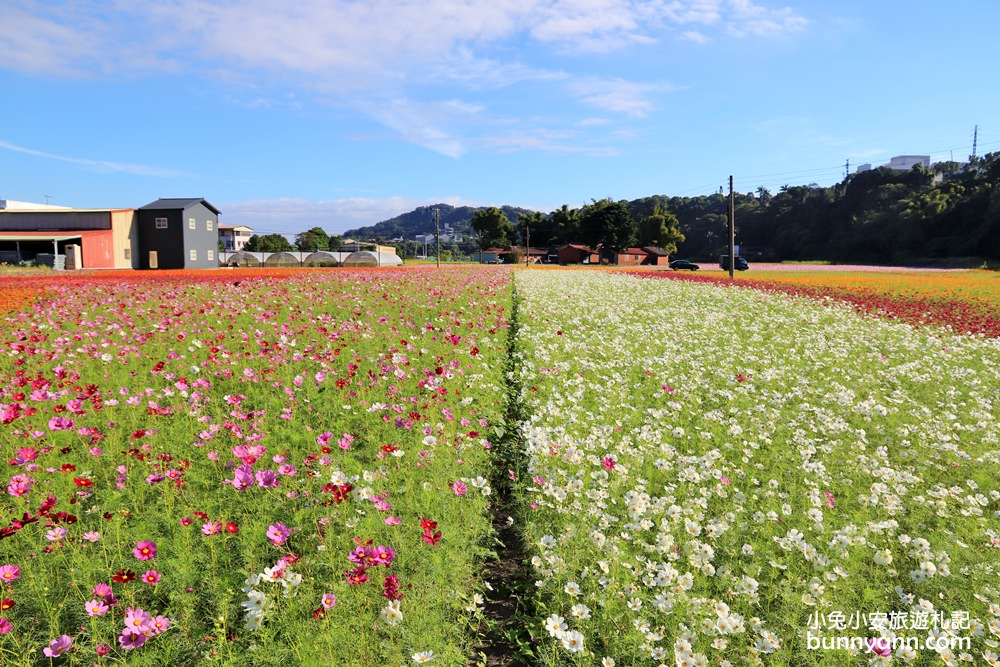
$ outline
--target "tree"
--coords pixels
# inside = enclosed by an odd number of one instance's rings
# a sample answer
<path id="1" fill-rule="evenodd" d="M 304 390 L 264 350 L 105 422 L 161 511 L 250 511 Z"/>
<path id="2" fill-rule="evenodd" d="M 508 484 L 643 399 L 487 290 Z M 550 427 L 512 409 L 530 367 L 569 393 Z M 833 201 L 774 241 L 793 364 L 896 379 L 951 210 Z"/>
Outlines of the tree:
<path id="1" fill-rule="evenodd" d="M 619 251 L 632 246 L 636 242 L 637 228 L 635 221 L 631 218 L 626 202 L 614 202 L 609 199 L 602 199 L 584 207 L 580 221 L 580 230 L 583 241 L 593 247 L 602 246 L 605 252 Z"/>
<path id="2" fill-rule="evenodd" d="M 480 246 L 483 250 L 493 247 L 504 247 L 509 246 L 514 234 L 514 226 L 501 209 L 496 206 L 477 210 L 472 217 L 471 224 L 473 228 L 479 236 Z"/>
<path id="3" fill-rule="evenodd" d="M 330 244 L 330 239 L 327 233 L 319 227 L 315 227 L 307 231 L 297 234 L 295 240 L 295 246 L 299 251 L 306 252 L 324 251 L 329 250 Z"/>
<path id="4" fill-rule="evenodd" d="M 529 243 L 537 247 L 545 247 L 549 245 L 551 241 L 551 224 L 540 212 L 518 213 L 518 235 L 522 246 Z"/>
<path id="5" fill-rule="evenodd" d="M 549 215 L 552 227 L 551 243 L 570 243 L 579 241 L 579 226 L 581 214 L 579 210 L 575 209 L 570 209 L 564 204 L 561 208 L 554 211 Z"/>
<path id="6" fill-rule="evenodd" d="M 330 251 L 340 251 L 343 246 L 343 238 L 338 235 L 329 235 L 328 246 Z"/>
<path id="7" fill-rule="evenodd" d="M 275 252 L 294 251 L 295 247 L 281 234 L 273 233 L 262 236 L 252 235 L 245 246 L 245 250 L 252 252 Z"/>
<path id="8" fill-rule="evenodd" d="M 660 205 L 655 205 L 652 214 L 643 219 L 639 226 L 639 242 L 641 246 L 652 246 L 660 248 L 669 255 L 675 255 L 677 251 L 677 244 L 685 241 L 685 235 L 680 231 L 678 217 L 667 210 L 661 209 Z"/>

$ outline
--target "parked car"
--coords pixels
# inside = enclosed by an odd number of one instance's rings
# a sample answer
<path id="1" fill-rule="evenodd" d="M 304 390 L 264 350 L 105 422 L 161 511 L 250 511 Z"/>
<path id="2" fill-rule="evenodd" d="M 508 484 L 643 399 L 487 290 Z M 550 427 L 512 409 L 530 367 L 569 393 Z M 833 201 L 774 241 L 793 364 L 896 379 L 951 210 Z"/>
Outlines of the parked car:
<path id="1" fill-rule="evenodd" d="M 744 271 L 750 268 L 746 259 L 738 256 L 734 260 L 734 269 L 738 271 Z M 724 271 L 729 269 L 729 255 L 721 255 L 719 265 Z"/>
<path id="2" fill-rule="evenodd" d="M 699 269 L 699 265 L 694 263 L 687 260 L 674 260 L 669 262 L 669 265 L 672 270 L 686 270 L 695 271 Z"/>

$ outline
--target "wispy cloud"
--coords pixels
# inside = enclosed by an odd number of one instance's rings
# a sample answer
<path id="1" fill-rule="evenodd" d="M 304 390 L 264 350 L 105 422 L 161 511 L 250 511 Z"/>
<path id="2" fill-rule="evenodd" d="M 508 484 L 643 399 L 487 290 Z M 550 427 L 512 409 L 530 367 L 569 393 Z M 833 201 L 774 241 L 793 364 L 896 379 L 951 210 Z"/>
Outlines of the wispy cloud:
<path id="1" fill-rule="evenodd" d="M 706 44 L 712 41 L 709 37 L 698 31 L 689 30 L 681 33 L 679 39 L 699 44 Z"/>
<path id="2" fill-rule="evenodd" d="M 720 33 L 768 39 L 806 28 L 810 21 L 791 8 L 774 9 L 753 0 L 463 0 L 295 0 L 160 0 L 136 3 L 128 0 L 59 2 L 44 0 L 5 0 L 0 3 L 0 20 L 5 36 L 0 42 L 0 68 L 38 75 L 83 76 L 135 75 L 158 72 L 208 77 L 250 90 L 252 103 L 264 105 L 277 97 L 257 85 L 286 86 L 364 113 L 394 131 L 405 140 L 455 158 L 463 155 L 479 133 L 490 134 L 496 112 L 475 97 L 482 92 L 543 83 L 552 105 L 567 103 L 563 91 L 570 90 L 576 102 L 635 120 L 653 112 L 653 97 L 664 89 L 659 84 L 608 79 L 603 87 L 581 83 L 569 72 L 551 68 L 551 52 L 573 53 L 573 67 L 585 67 L 590 53 L 618 51 L 658 42 L 672 35 L 679 40 L 704 44 Z M 433 101 L 447 85 L 446 99 L 477 108 L 474 117 L 460 112 L 462 130 L 455 129 L 456 110 L 446 110 L 447 102 Z"/>
<path id="3" fill-rule="evenodd" d="M 168 177 L 185 177 L 192 175 L 181 171 L 151 166 L 92 159 L 70 157 L 53 154 L 24 147 L 0 140 L 0 148 L 42 158 L 81 165 L 98 171 L 109 172 L 117 172 L 145 176 Z"/>
<path id="4" fill-rule="evenodd" d="M 731 18 L 727 26 L 727 30 L 731 35 L 739 37 L 750 35 L 761 37 L 773 37 L 805 29 L 810 24 L 809 20 L 787 7 L 775 10 L 756 4 L 750 0 L 728 0 L 732 10 Z"/>
<path id="5" fill-rule="evenodd" d="M 624 115 L 631 118 L 643 118 L 651 112 L 655 106 L 652 98 L 656 95 L 677 91 L 682 88 L 666 83 L 647 83 L 635 82 L 618 79 L 606 79 L 589 77 L 569 83 L 569 87 L 574 94 L 586 104 L 604 110 Z"/>

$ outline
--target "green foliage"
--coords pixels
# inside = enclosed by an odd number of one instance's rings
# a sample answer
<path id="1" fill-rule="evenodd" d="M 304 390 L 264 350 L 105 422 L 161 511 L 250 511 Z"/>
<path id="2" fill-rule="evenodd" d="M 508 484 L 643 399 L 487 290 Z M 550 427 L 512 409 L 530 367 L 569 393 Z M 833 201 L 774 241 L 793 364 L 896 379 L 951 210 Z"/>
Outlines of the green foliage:
<path id="1" fill-rule="evenodd" d="M 330 237 L 325 231 L 318 227 L 315 227 L 307 231 L 296 235 L 295 244 L 296 249 L 303 252 L 325 251 L 330 249 Z"/>
<path id="2" fill-rule="evenodd" d="M 580 228 L 580 234 L 583 242 L 593 247 L 602 246 L 605 252 L 622 250 L 635 244 L 637 237 L 637 225 L 631 216 L 627 205 L 625 201 L 614 202 L 609 199 L 602 199 L 584 207 L 581 215 Z"/>
<path id="3" fill-rule="evenodd" d="M 486 249 L 496 247 L 506 247 L 512 243 L 514 235 L 514 226 L 504 212 L 499 207 L 491 207 L 477 210 L 471 219 L 471 225 L 479 237 L 481 249 Z"/>
<path id="4" fill-rule="evenodd" d="M 656 205 L 652 213 L 643 219 L 639 226 L 639 244 L 644 247 L 649 246 L 658 247 L 671 256 L 677 253 L 678 244 L 685 240 L 684 234 L 680 232 L 678 219 L 673 213 Z"/>
<path id="5" fill-rule="evenodd" d="M 274 233 L 261 236 L 257 235 L 252 235 L 245 246 L 245 250 L 251 252 L 286 252 L 295 251 L 296 248 L 281 234 Z"/>

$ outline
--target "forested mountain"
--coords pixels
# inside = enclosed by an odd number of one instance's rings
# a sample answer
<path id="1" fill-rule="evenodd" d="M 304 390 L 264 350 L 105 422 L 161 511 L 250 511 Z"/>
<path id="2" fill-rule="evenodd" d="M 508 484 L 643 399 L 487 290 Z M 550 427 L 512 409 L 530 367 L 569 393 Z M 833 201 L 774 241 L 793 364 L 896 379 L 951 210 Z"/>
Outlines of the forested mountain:
<path id="1" fill-rule="evenodd" d="M 476 211 L 487 207 L 455 207 L 444 203 L 431 206 L 419 207 L 414 210 L 372 225 L 349 230 L 343 233 L 344 237 L 367 239 L 379 238 L 385 240 L 396 238 L 413 239 L 415 235 L 431 234 L 435 232 L 434 209 L 439 210 L 441 228 L 450 227 L 456 235 L 476 237 L 470 223 Z M 519 214 L 531 212 L 527 209 L 510 206 L 500 207 L 512 223 L 516 223 Z"/>
<path id="2" fill-rule="evenodd" d="M 895 171 L 885 167 L 853 174 L 833 186 L 784 185 L 775 194 L 764 188 L 735 195 L 736 241 L 750 259 L 781 260 L 820 260 L 884 264 L 932 263 L 961 257 L 977 263 L 1000 260 L 1000 153 L 992 153 L 963 165 L 954 162 L 938 163 L 929 170 L 918 165 L 907 171 Z M 619 248 L 635 244 L 677 246 L 676 256 L 710 261 L 726 250 L 728 196 L 716 194 L 693 197 L 652 196 L 630 201 L 597 200 L 579 209 L 562 208 L 546 213 L 504 206 L 503 213 L 515 225 L 510 240 L 523 245 L 527 227 L 533 247 L 570 242 Z M 352 230 L 344 234 L 364 238 L 406 238 L 434 232 L 434 207 L 422 207 L 373 226 Z M 441 225 L 472 239 L 478 238 L 470 221 L 487 209 L 440 205 Z M 455 246 L 454 252 L 471 252 Z"/>

